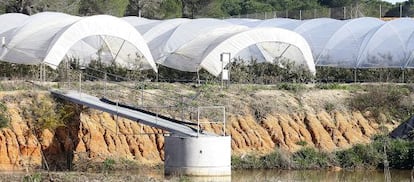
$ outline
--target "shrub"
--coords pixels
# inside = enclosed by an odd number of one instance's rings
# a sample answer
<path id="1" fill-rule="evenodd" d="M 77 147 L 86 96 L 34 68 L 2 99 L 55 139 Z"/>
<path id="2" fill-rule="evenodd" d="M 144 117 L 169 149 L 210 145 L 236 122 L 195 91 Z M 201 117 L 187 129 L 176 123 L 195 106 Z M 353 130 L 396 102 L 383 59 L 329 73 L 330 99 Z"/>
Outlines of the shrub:
<path id="1" fill-rule="evenodd" d="M 262 168 L 262 162 L 259 157 L 258 157 L 254 155 L 245 155 L 240 157 L 236 156 L 232 156 L 231 158 L 232 168 L 239 169 L 258 169 Z"/>
<path id="2" fill-rule="evenodd" d="M 296 144 L 302 146 L 306 146 L 307 144 L 307 142 L 302 140 L 297 142 L 296 143 Z"/>
<path id="3" fill-rule="evenodd" d="M 103 165 L 102 168 L 104 172 L 108 172 L 107 171 L 115 169 L 115 163 L 116 163 L 114 159 L 108 158 L 107 158 L 103 161 Z"/>
<path id="4" fill-rule="evenodd" d="M 332 112 L 335 108 L 335 104 L 331 103 L 325 103 L 324 108 L 328 113 Z"/>
<path id="5" fill-rule="evenodd" d="M 383 157 L 379 150 L 375 147 L 372 145 L 367 145 L 357 144 L 351 148 L 346 150 L 336 152 L 336 157 L 342 168 L 375 168 L 379 166 L 379 164 L 383 162 Z"/>
<path id="6" fill-rule="evenodd" d="M 41 182 L 42 180 L 42 178 L 41 173 L 33 173 L 35 174 L 27 175 L 23 178 L 23 182 Z"/>
<path id="7" fill-rule="evenodd" d="M 359 94 L 354 97 L 350 100 L 350 106 L 356 110 L 365 111 L 370 111 L 375 114 L 383 113 L 392 118 L 393 119 L 402 120 L 406 118 L 412 114 L 414 110 L 411 106 L 411 98 L 409 97 L 410 91 L 407 87 L 401 87 L 393 85 L 382 85 L 380 86 L 375 86 L 367 87 L 366 93 Z"/>
<path id="8" fill-rule="evenodd" d="M 286 153 L 278 149 L 275 149 L 275 151 L 271 153 L 260 158 L 261 161 L 263 161 L 262 167 L 268 169 L 278 168 L 287 169 L 291 167 L 290 156 Z"/>
<path id="9" fill-rule="evenodd" d="M 303 84 L 293 83 L 280 83 L 282 84 L 278 84 L 277 87 L 278 89 L 283 90 L 298 92 L 298 91 L 305 90 L 306 88 Z"/>
<path id="10" fill-rule="evenodd" d="M 395 140 L 391 140 L 388 146 L 387 150 L 387 154 L 389 163 L 389 167 L 395 169 L 412 169 L 414 166 L 414 142 L 397 139 Z"/>
<path id="11" fill-rule="evenodd" d="M 322 84 L 324 83 L 320 83 L 315 86 L 315 87 L 320 89 L 329 90 L 347 90 L 348 88 L 348 86 L 347 85 L 343 85 L 338 83 L 330 83 Z"/>
<path id="12" fill-rule="evenodd" d="M 324 152 L 317 151 L 317 150 L 313 148 L 308 147 L 302 149 L 298 151 L 293 154 L 292 159 L 294 163 L 294 167 L 300 169 L 308 169 L 325 168 L 331 165 L 330 163 L 329 154 Z"/>

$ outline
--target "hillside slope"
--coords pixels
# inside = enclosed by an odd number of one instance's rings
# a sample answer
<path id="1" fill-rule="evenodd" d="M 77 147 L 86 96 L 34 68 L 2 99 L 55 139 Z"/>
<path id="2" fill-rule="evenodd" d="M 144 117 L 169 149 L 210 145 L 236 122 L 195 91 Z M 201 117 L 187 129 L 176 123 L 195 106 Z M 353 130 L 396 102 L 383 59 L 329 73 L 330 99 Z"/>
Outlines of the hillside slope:
<path id="1" fill-rule="evenodd" d="M 0 93 L 0 100 L 8 107 L 7 111 L 11 120 L 9 127 L 0 130 L 0 170 L 18 170 L 42 166 L 42 152 L 48 164 L 53 169 L 66 169 L 70 167 L 84 165 L 85 162 L 100 161 L 110 158 L 119 158 L 136 161 L 140 164 L 151 165 L 162 164 L 164 140 L 161 130 L 141 125 L 135 122 L 90 109 L 73 105 L 71 118 L 67 118 L 66 126 L 58 125 L 55 131 L 36 128 L 36 123 L 39 119 L 39 113 L 57 110 L 57 101 L 51 97 L 49 93 L 44 91 L 5 91 Z M 232 138 L 232 147 L 233 155 L 241 156 L 247 154 L 268 154 L 276 148 L 291 152 L 310 146 L 326 151 L 331 151 L 347 148 L 358 143 L 369 143 L 372 136 L 380 132 L 380 125 L 377 117 L 373 117 L 371 113 L 352 110 L 347 106 L 347 101 L 354 93 L 344 90 L 328 90 L 310 89 L 300 93 L 282 90 L 264 89 L 256 89 L 243 92 L 229 90 L 220 93 L 221 103 L 227 103 L 227 115 L 226 130 Z M 218 133 L 222 132 L 222 124 L 203 125 L 204 129 Z M 397 126 L 383 117 L 387 127 L 392 128 Z M 52 118 L 60 113 L 54 112 L 47 115 Z"/>

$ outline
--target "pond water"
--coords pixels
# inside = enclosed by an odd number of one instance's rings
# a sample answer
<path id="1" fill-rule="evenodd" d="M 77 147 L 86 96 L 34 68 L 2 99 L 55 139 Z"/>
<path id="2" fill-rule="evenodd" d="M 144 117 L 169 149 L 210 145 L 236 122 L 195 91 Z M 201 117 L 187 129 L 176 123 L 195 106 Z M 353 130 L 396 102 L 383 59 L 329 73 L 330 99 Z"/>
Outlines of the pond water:
<path id="1" fill-rule="evenodd" d="M 344 170 L 338 172 L 322 170 L 233 170 L 231 176 L 221 177 L 197 177 L 175 176 L 164 176 L 162 169 L 142 169 L 138 170 L 114 171 L 107 173 L 70 172 L 52 172 L 51 177 L 57 181 L 129 181 L 182 181 L 206 182 L 213 181 L 226 182 L 230 181 L 243 182 L 257 181 L 262 182 L 268 181 L 273 182 L 294 182 L 298 181 L 333 182 L 338 181 L 361 182 L 365 181 L 370 182 L 381 182 L 385 181 L 385 177 L 383 171 L 369 170 L 348 171 Z M 411 175 L 411 171 L 407 170 L 391 170 L 391 181 L 406 182 L 410 182 Z M 28 175 L 27 173 L 10 172 L 12 173 L 0 173 L 0 182 L 5 181 L 22 181 L 24 177 Z M 42 174 L 42 179 L 47 179 L 47 172 L 43 171 Z"/>
<path id="2" fill-rule="evenodd" d="M 349 171 L 345 170 L 339 171 L 315 170 L 232 170 L 232 177 L 216 177 L 212 178 L 204 177 L 184 177 L 185 180 L 192 181 L 198 181 L 202 182 L 207 181 L 235 181 L 240 182 L 261 181 L 280 181 L 282 182 L 287 181 L 291 182 L 300 181 L 313 181 L 318 182 L 322 181 L 331 182 L 338 181 L 361 182 L 365 181 L 374 182 L 381 182 L 385 181 L 385 176 L 383 171 L 377 170 L 365 170 Z M 407 170 L 391 170 L 391 181 L 405 181 L 410 182 L 411 175 L 411 171 Z M 170 179 L 173 181 L 179 177 L 167 177 L 164 179 Z M 183 181 L 182 179 L 178 181 Z"/>
<path id="3" fill-rule="evenodd" d="M 344 170 L 340 171 L 313 170 L 289 170 L 291 171 L 283 170 L 237 170 L 232 172 L 232 181 L 324 181 L 328 182 L 335 181 L 353 181 L 358 182 L 365 181 L 380 182 L 385 181 L 385 176 L 383 171 L 369 170 L 348 171 Z M 391 170 L 391 181 L 410 181 L 410 176 L 411 171 L 405 170 Z"/>

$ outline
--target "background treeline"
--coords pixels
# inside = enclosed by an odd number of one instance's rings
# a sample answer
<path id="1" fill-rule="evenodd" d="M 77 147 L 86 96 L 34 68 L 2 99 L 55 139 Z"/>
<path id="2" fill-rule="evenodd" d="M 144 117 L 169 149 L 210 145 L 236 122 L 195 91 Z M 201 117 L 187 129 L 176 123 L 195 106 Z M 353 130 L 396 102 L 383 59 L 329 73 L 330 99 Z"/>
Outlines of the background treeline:
<path id="1" fill-rule="evenodd" d="M 110 14 L 116 16 L 142 16 L 148 18 L 158 19 L 182 17 L 192 18 L 203 17 L 214 17 L 218 18 L 239 15 L 264 12 L 298 10 L 315 10 L 323 8 L 334 8 L 349 7 L 355 10 L 361 16 L 373 16 L 378 17 L 379 7 L 385 16 L 400 16 L 400 4 L 393 5 L 387 2 L 379 0 L 0 0 L 0 14 L 5 13 L 17 12 L 27 14 L 32 14 L 45 11 L 56 11 L 76 15 Z M 409 0 L 401 3 L 404 10 L 402 16 L 410 16 L 414 11 L 414 0 Z"/>

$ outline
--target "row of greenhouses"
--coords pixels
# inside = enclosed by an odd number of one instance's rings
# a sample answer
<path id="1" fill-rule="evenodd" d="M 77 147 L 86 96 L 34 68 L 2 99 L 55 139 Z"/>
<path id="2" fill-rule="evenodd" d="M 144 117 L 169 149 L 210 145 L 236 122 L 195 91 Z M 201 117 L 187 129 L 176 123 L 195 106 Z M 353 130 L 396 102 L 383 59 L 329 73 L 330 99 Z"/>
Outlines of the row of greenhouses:
<path id="1" fill-rule="evenodd" d="M 203 69 L 216 76 L 220 74 L 224 67 L 231 61 L 243 61 L 267 62 L 279 64 L 284 61 L 289 61 L 315 74 L 315 66 L 325 66 L 347 68 L 410 68 L 414 66 L 412 53 L 414 48 L 413 42 L 414 20 L 407 18 L 396 19 L 388 22 L 373 18 L 362 18 L 347 20 L 338 20 L 323 18 L 302 21 L 298 20 L 279 18 L 267 20 L 247 19 L 185 19 L 153 20 L 136 17 L 129 17 L 119 18 L 106 15 L 98 15 L 87 17 L 79 17 L 61 13 L 49 12 L 44 12 L 30 16 L 12 13 L 0 15 L 0 36 L 1 40 L 0 55 L 0 60 L 13 63 L 24 64 L 45 64 L 54 68 L 58 66 L 62 60 L 76 59 L 85 64 L 92 60 L 98 60 L 109 63 L 115 63 L 131 69 L 152 69 L 157 71 L 157 65 L 161 65 L 182 71 L 195 72 Z"/>

